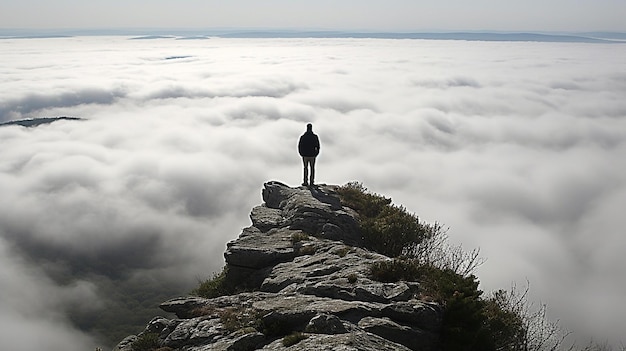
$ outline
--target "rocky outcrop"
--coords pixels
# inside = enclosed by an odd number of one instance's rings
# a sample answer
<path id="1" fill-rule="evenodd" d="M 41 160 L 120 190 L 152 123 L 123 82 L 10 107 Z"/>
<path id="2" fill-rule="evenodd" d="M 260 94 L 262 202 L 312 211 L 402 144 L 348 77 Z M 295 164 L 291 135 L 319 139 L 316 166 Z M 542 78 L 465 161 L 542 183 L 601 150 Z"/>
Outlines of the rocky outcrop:
<path id="1" fill-rule="evenodd" d="M 390 258 L 364 249 L 356 213 L 351 209 L 342 206 L 334 186 L 299 187 L 294 189 L 278 182 L 267 182 L 262 192 L 264 203 L 251 211 L 252 226 L 245 228 L 237 239 L 227 244 L 225 255 L 227 267 L 226 281 L 242 292 L 210 299 L 197 297 L 181 297 L 162 303 L 160 309 L 175 314 L 177 318 L 155 317 L 140 335 L 128 337 L 116 347 L 116 351 L 130 351 L 134 342 L 150 334 L 162 350 L 204 351 L 211 350 L 437 350 L 443 312 L 438 304 L 419 300 L 419 282 L 380 283 L 371 279 L 369 269 L 371 263 Z"/>

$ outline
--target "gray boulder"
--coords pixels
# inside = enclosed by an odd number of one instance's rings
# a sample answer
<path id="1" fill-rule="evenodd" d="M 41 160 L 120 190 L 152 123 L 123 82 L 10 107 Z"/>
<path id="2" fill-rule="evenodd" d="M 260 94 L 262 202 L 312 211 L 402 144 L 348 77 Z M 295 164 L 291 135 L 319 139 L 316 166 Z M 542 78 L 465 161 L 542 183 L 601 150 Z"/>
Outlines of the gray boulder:
<path id="1" fill-rule="evenodd" d="M 305 331 L 309 333 L 322 334 L 327 334 L 329 335 L 346 333 L 347 332 L 346 328 L 341 320 L 337 316 L 330 314 L 325 313 L 317 315 L 311 319 L 305 329 Z"/>
<path id="2" fill-rule="evenodd" d="M 423 330 L 402 325 L 388 318 L 365 317 L 359 321 L 358 326 L 366 331 L 377 335 L 387 340 L 389 340 L 405 346 L 412 350 L 435 350 L 436 340 L 438 335 L 427 332 Z"/>

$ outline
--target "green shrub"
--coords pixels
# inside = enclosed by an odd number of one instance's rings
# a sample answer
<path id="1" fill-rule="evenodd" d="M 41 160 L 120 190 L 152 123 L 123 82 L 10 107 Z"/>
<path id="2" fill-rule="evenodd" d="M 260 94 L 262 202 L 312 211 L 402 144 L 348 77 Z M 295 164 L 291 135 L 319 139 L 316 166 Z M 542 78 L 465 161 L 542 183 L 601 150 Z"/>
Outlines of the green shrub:
<path id="1" fill-rule="evenodd" d="M 411 243 L 404 248 L 403 255 L 419 261 L 421 265 L 433 266 L 443 270 L 447 269 L 451 270 L 460 275 L 467 276 L 473 274 L 478 266 L 482 265 L 486 261 L 480 255 L 480 249 L 476 249 L 469 251 L 464 250 L 462 245 L 454 245 L 449 242 L 447 234 L 447 229 L 440 224 L 436 222 L 433 224 L 422 224 L 423 227 L 427 232 L 423 241 Z"/>
<path id="2" fill-rule="evenodd" d="M 397 282 L 402 280 L 405 281 L 417 281 L 420 277 L 419 267 L 414 260 L 400 258 L 396 258 L 391 260 L 374 262 L 370 267 L 370 272 L 374 280 L 387 283 Z"/>
<path id="3" fill-rule="evenodd" d="M 496 349 L 499 350 L 525 350 L 522 346 L 526 344 L 527 329 L 524 321 L 519 311 L 515 311 L 510 308 L 509 299 L 510 295 L 505 290 L 499 290 L 494 293 L 492 297 L 486 300 L 484 310 L 487 320 L 488 327 Z"/>
<path id="4" fill-rule="evenodd" d="M 190 293 L 194 295 L 207 298 L 213 298 L 226 295 L 232 294 L 235 290 L 227 284 L 226 277 L 228 269 L 226 265 L 220 273 L 214 273 L 212 278 L 203 282 L 201 282 L 199 286 Z"/>
<path id="5" fill-rule="evenodd" d="M 397 257 L 403 254 L 405 248 L 420 242 L 429 236 L 431 232 L 427 226 L 420 223 L 417 216 L 408 212 L 404 207 L 391 204 L 391 199 L 368 192 L 362 184 L 352 182 L 337 189 L 343 205 L 352 208 L 359 214 L 360 226 L 365 243 L 367 248 L 391 257 Z"/>
<path id="6" fill-rule="evenodd" d="M 292 346 L 309 337 L 306 336 L 306 335 L 300 332 L 296 332 L 284 337 L 282 341 L 283 345 L 283 346 L 288 347 Z"/>
<path id="7" fill-rule="evenodd" d="M 355 182 L 350 182 L 343 186 L 338 188 L 337 191 L 340 196 L 342 204 L 355 210 L 361 216 L 373 218 L 377 216 L 383 209 L 385 207 L 391 204 L 391 199 L 381 196 L 377 194 L 369 193 L 365 187 L 361 183 Z"/>
<path id="8" fill-rule="evenodd" d="M 160 347 L 159 338 L 159 333 L 145 333 L 147 334 L 142 334 L 139 338 L 132 343 L 132 347 L 133 351 L 152 351 L 157 349 Z"/>
<path id="9" fill-rule="evenodd" d="M 482 291 L 478 290 L 479 283 L 475 276 L 463 277 L 449 270 L 436 270 L 437 274 L 432 275 L 434 280 L 428 283 L 437 285 L 438 292 L 444 301 L 444 313 L 441 337 L 443 350 L 495 350 L 486 323 L 486 317 L 484 309 L 485 304 L 481 297 Z"/>
<path id="10" fill-rule="evenodd" d="M 571 333 L 560 326 L 558 321 L 549 321 L 547 314 L 547 306 L 543 304 L 536 305 L 528 301 L 529 285 L 520 291 L 514 284 L 509 291 L 501 290 L 496 291 L 486 300 L 488 323 L 494 337 L 496 347 L 506 350 L 538 351 L 543 350 L 578 350 L 591 351 L 612 350 L 603 345 L 591 342 L 588 346 L 584 347 L 577 345 L 577 338 L 573 338 L 573 343 L 565 342 Z"/>
<path id="11" fill-rule="evenodd" d="M 361 183 L 353 182 L 336 189 L 343 205 L 352 208 L 357 212 L 366 248 L 393 258 L 387 261 L 377 261 L 370 266 L 371 278 L 382 282 L 415 281 L 420 283 L 421 299 L 439 302 L 444 308 L 441 335 L 441 349 L 446 351 L 467 350 L 487 351 L 496 350 L 526 351 L 555 350 L 563 348 L 566 334 L 556 322 L 547 321 L 545 304 L 535 311 L 526 300 L 526 292 L 519 294 L 513 289 L 510 293 L 500 290 L 487 299 L 482 298 L 482 291 L 478 289 L 479 282 L 473 273 L 476 268 L 484 262 L 477 249 L 467 252 L 460 246 L 448 244 L 445 228 L 437 223 L 433 225 L 420 223 L 417 216 L 408 212 L 404 207 L 393 205 L 391 199 L 369 192 Z M 604 350 L 592 343 L 583 350 Z M 343 257 L 344 252 L 334 252 Z"/>
<path id="12" fill-rule="evenodd" d="M 369 267 L 373 279 L 384 282 L 396 282 L 401 280 L 410 281 L 420 281 L 422 297 L 440 303 L 444 308 L 444 315 L 442 323 L 441 341 L 443 350 L 492 350 L 493 342 L 488 328 L 485 307 L 485 303 L 481 298 L 482 292 L 478 288 L 479 283 L 475 276 L 464 277 L 447 268 L 443 270 L 432 266 L 422 265 L 415 259 L 405 258 L 395 258 L 388 261 L 375 262 Z"/>

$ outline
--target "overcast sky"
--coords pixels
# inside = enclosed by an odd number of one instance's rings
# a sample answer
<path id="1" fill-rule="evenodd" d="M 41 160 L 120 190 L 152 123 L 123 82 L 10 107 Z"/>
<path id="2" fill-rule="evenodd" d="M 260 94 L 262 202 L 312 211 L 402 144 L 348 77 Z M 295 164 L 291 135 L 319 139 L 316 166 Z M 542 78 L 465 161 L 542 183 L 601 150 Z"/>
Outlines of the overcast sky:
<path id="1" fill-rule="evenodd" d="M 597 30 L 626 31 L 626 25 L 623 17 L 626 12 L 626 3 L 622 0 L 511 0 L 507 1 L 481 0 L 470 1 L 458 0 L 429 1 L 423 0 L 347 0 L 337 1 L 323 0 L 309 1 L 277 0 L 261 1 L 249 0 L 217 1 L 195 0 L 175 1 L 135 0 L 131 1 L 113 0 L 78 1 L 74 0 L 1 0 L 0 5 L 0 27 L 7 28 L 100 28 L 132 27 L 185 28 L 240 27 L 263 28 L 304 28 L 397 31 L 435 30 L 491 30 L 514 31 L 586 31 Z"/>
<path id="2" fill-rule="evenodd" d="M 62 121 L 34 128 L 0 127 L 0 333 L 5 345 L 17 335 L 39 335 L 21 338 L 11 350 L 93 350 L 97 337 L 79 330 L 68 318 L 68 312 L 100 313 L 111 309 L 115 297 L 102 292 L 113 283 L 119 289 L 138 281 L 160 281 L 182 294 L 223 265 L 225 245 L 249 225 L 250 208 L 261 203 L 262 183 L 272 179 L 295 185 L 301 183 L 301 163 L 296 151 L 297 139 L 311 121 L 323 144 L 318 163 L 318 182 L 337 184 L 357 180 L 373 191 L 384 194 L 427 221 L 438 221 L 449 227 L 451 239 L 469 249 L 479 247 L 487 261 L 480 269 L 481 288 L 487 292 L 531 281 L 532 300 L 548 304 L 552 318 L 584 335 L 615 340 L 626 335 L 626 286 L 625 223 L 626 188 L 626 45 L 349 39 L 286 39 L 130 40 L 124 37 L 75 37 L 66 39 L 1 39 L 0 121 L 24 118 L 60 116 L 82 117 L 84 121 Z"/>

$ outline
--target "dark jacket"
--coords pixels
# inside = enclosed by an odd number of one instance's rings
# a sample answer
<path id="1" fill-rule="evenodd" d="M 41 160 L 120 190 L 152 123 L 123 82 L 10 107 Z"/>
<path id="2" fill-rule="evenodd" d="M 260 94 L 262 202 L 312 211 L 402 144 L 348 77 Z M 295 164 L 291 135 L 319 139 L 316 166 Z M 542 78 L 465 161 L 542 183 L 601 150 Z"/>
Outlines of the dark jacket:
<path id="1" fill-rule="evenodd" d="M 298 147 L 299 152 L 300 156 L 305 157 L 316 157 L 319 153 L 320 149 L 320 145 L 318 136 L 311 131 L 308 131 L 302 135 L 299 140 Z"/>

